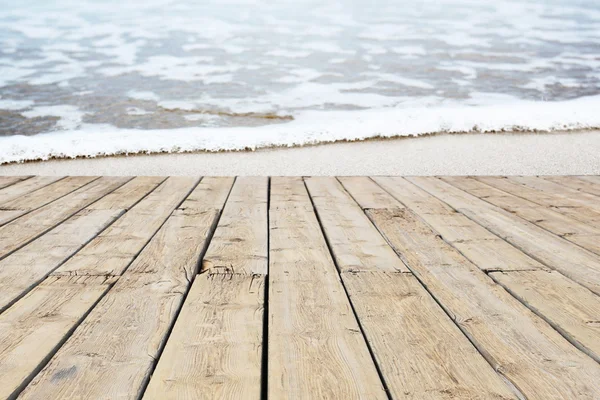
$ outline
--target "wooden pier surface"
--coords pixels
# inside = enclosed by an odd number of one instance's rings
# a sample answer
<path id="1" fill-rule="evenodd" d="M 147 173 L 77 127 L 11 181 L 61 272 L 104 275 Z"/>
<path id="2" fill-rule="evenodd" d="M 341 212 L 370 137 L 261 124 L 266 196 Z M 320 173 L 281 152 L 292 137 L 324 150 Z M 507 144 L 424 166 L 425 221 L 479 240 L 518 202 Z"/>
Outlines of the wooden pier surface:
<path id="1" fill-rule="evenodd" d="M 600 399 L 600 177 L 203 177 L 0 177 L 0 398 L 32 399 Z"/>

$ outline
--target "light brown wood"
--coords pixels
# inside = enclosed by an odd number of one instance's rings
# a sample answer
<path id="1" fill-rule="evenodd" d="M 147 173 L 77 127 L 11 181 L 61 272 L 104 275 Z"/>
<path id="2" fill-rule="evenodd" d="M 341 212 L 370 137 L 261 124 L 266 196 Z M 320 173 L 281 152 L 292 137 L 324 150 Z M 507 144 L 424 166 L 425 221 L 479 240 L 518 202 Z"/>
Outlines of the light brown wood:
<path id="1" fill-rule="evenodd" d="M 0 189 L 10 186 L 18 182 L 20 182 L 31 178 L 33 176 L 0 176 Z"/>
<path id="2" fill-rule="evenodd" d="M 583 179 L 579 179 L 575 177 L 569 176 L 542 176 L 543 179 L 562 185 L 575 190 L 594 195 L 600 196 L 600 182 L 596 183 L 589 180 Z"/>
<path id="3" fill-rule="evenodd" d="M 52 274 L 57 275 L 120 275 L 148 242 L 178 205 L 184 200 L 197 183 L 198 179 L 190 177 L 171 177 L 127 212 L 118 220 L 89 243 L 74 256 Z"/>
<path id="4" fill-rule="evenodd" d="M 545 230 L 463 191 L 437 178 L 414 177 L 409 180 L 448 204 L 455 209 L 507 241 L 525 253 L 547 266 L 560 272 L 591 290 L 596 294 L 600 294 L 600 258 L 596 255 Z"/>
<path id="5" fill-rule="evenodd" d="M 5 202 L 0 205 L 0 225 L 3 225 L 31 211 L 46 205 L 98 179 L 98 177 L 79 177 L 75 176 L 66 178 L 14 199 Z"/>
<path id="6" fill-rule="evenodd" d="M 398 206 L 398 202 L 387 193 L 376 185 L 373 185 L 373 181 L 367 177 L 339 177 L 338 179 L 346 189 L 360 205 L 364 209 L 394 208 Z"/>
<path id="7" fill-rule="evenodd" d="M 263 329 L 264 276 L 233 274 L 205 274 L 197 276 L 188 295 L 144 396 L 144 399 L 257 399 L 261 398 L 261 373 Z"/>
<path id="8" fill-rule="evenodd" d="M 515 271 L 507 273 L 495 272 L 489 275 L 504 287 L 514 296 L 547 321 L 566 338 L 591 357 L 600 363 L 600 298 L 587 289 L 565 277 L 556 271 Z"/>
<path id="9" fill-rule="evenodd" d="M 446 204 L 420 188 L 402 178 L 382 178 L 374 178 L 374 180 L 401 202 L 412 210 L 439 233 L 446 241 L 450 243 L 475 264 L 484 271 L 501 270 L 499 271 L 548 269 L 546 267 L 470 219 L 457 212 Z"/>
<path id="10" fill-rule="evenodd" d="M 46 361 L 63 342 L 110 286 L 111 281 L 104 277 L 50 277 L 0 316 L 0 398 L 6 398 L 17 394 L 26 383 L 33 377 Z"/>
<path id="11" fill-rule="evenodd" d="M 268 224 L 267 220 L 268 188 L 268 177 L 238 177 L 232 189 L 209 248 L 202 262 L 202 271 L 248 274 L 266 274 L 268 266 Z"/>
<path id="12" fill-rule="evenodd" d="M 596 226 L 600 226 L 600 213 L 587 207 L 585 203 L 553 193 L 549 193 L 523 184 L 504 177 L 477 177 L 476 179 L 487 184 L 510 194 L 518 196 L 540 205 L 550 207 L 556 211 L 589 224 Z"/>
<path id="13" fill-rule="evenodd" d="M 125 211 L 129 209 L 158 187 L 167 178 L 163 177 L 136 177 L 124 185 L 104 197 L 98 201 L 88 206 L 87 209 L 94 210 L 123 210 Z"/>
<path id="14" fill-rule="evenodd" d="M 368 214 L 406 263 L 428 290 L 453 318 L 462 330 L 498 372 L 508 379 L 527 399 L 564 399 L 568 398 L 595 399 L 600 396 L 600 365 L 574 347 L 549 325 L 529 310 L 444 241 L 422 221 L 409 210 L 367 210 Z"/>
<path id="15" fill-rule="evenodd" d="M 545 193 L 560 202 L 567 202 L 580 205 L 600 213 L 600 204 L 597 196 L 583 192 L 535 176 L 514 176 L 506 178 L 511 181 Z"/>
<path id="16" fill-rule="evenodd" d="M 169 218 L 107 295 L 101 301 L 46 366 L 23 392 L 23 398 L 56 398 L 65 399 L 88 398 L 138 398 L 147 382 L 190 284 L 192 276 L 197 273 L 199 257 L 216 222 L 217 210 L 200 210 L 189 207 L 184 203 Z"/>
<path id="17" fill-rule="evenodd" d="M 332 177 L 305 178 L 308 190 L 316 208 L 317 212 L 340 271 L 397 271 L 408 272 L 408 269 L 396 255 L 358 205 L 348 194 L 337 180 Z"/>
<path id="18" fill-rule="evenodd" d="M 20 181 L 1 190 L 0 191 L 0 208 L 3 208 L 2 204 L 26 194 L 63 179 L 65 177 L 39 176 Z"/>
<path id="19" fill-rule="evenodd" d="M 569 241 L 574 243 L 595 253 L 600 255 L 600 228 L 596 228 L 571 217 L 516 196 L 507 193 L 474 179 L 466 177 L 443 177 L 442 179 L 454 186 L 483 200 L 506 210 Z"/>
<path id="20" fill-rule="evenodd" d="M 119 217 L 122 212 L 118 210 L 82 210 L 38 239 L 34 241 L 0 261 L 0 312 L 28 291 L 93 238 L 101 231 Z"/>
<path id="21" fill-rule="evenodd" d="M 92 182 L 53 202 L 29 213 L 5 225 L 0 228 L 0 259 L 26 244 L 76 213 L 80 210 L 111 192 L 131 179 L 127 177 L 103 177 Z M 45 187 L 47 188 L 55 184 Z"/>
<path id="22" fill-rule="evenodd" d="M 342 273 L 343 281 L 392 398 L 431 399 L 511 399 L 516 397 L 481 355 L 421 285 L 411 273 L 367 272 Z"/>
<path id="23" fill-rule="evenodd" d="M 271 189 L 276 195 L 271 199 L 270 208 L 269 316 L 268 359 L 268 397 L 274 399 L 356 398 L 373 399 L 387 399 L 374 364 L 330 255 L 314 212 L 305 207 L 308 196 L 301 178 L 272 178 Z M 299 199 L 295 196 L 290 197 L 286 202 L 299 204 L 285 204 L 284 192 L 300 194 L 304 189 L 304 199 Z M 290 191 L 291 184 L 298 188 Z"/>

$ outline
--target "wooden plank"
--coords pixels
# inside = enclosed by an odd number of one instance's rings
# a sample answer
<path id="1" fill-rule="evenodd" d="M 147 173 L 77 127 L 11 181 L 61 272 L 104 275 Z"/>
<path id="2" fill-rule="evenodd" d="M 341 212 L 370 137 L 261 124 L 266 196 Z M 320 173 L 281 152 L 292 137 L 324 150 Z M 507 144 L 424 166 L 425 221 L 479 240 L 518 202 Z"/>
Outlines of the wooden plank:
<path id="1" fill-rule="evenodd" d="M 372 179 L 378 182 L 363 177 L 365 191 L 379 192 L 385 189 L 388 197 L 385 202 L 392 208 L 403 208 L 407 206 L 415 212 L 439 233 L 448 242 L 458 249 L 468 258 L 484 271 L 499 270 L 514 270 L 545 269 L 546 267 L 531 258 L 476 223 L 467 218 L 436 198 L 402 178 L 391 178 L 377 177 Z M 363 203 L 363 196 L 359 193 L 349 189 L 354 198 L 362 205 L 367 203 Z"/>
<path id="2" fill-rule="evenodd" d="M 393 272 L 397 271 L 408 272 L 407 268 L 396 255 L 353 199 L 348 194 L 337 180 L 333 177 L 305 178 L 307 187 L 316 209 L 340 271 L 370 271 L 381 270 Z"/>
<path id="3" fill-rule="evenodd" d="M 136 204 L 147 195 L 157 188 L 160 184 L 167 179 L 164 177 L 153 177 L 147 176 L 145 177 L 136 177 L 111 193 L 105 196 L 98 201 L 88 206 L 87 209 L 94 210 L 121 210 L 126 211 Z"/>
<path id="4" fill-rule="evenodd" d="M 137 399 L 142 393 L 189 287 L 192 278 L 197 272 L 199 259 L 218 215 L 218 210 L 204 210 L 190 207 L 184 202 L 169 218 L 111 290 L 92 311 L 47 365 L 35 378 L 22 394 L 22 398 L 52 398 L 69 399 L 92 398 L 120 398 Z"/>
<path id="5" fill-rule="evenodd" d="M 591 181 L 571 176 L 542 176 L 541 178 L 567 187 L 575 190 L 594 195 L 600 196 L 600 182 L 596 183 Z"/>
<path id="6" fill-rule="evenodd" d="M 368 210 L 367 213 L 412 271 L 470 339 L 493 367 L 517 388 L 527 399 L 563 399 L 567 398 L 594 399 L 600 397 L 600 365 L 573 346 L 543 320 L 534 314 L 443 240 L 413 213 L 405 209 L 389 210 Z"/>
<path id="7" fill-rule="evenodd" d="M 264 276 L 235 274 L 214 274 L 206 273 L 196 277 L 194 282 L 144 395 L 144 399 L 261 399 L 261 373 L 263 329 Z"/>
<path id="8" fill-rule="evenodd" d="M 15 199 L 7 201 L 0 206 L 0 225 L 3 225 L 31 211 L 46 205 L 88 184 L 93 181 L 98 179 L 98 177 L 68 177 L 59 181 L 46 186 Z"/>
<path id="9" fill-rule="evenodd" d="M 535 176 L 516 176 L 512 177 L 507 177 L 508 181 L 514 182 L 545 193 L 559 201 L 567 201 L 572 202 L 593 210 L 600 213 L 600 205 L 598 201 L 598 197 L 593 195 L 576 190 Z"/>
<path id="10" fill-rule="evenodd" d="M 600 255 L 600 228 L 596 228 L 566 215 L 516 196 L 510 194 L 468 177 L 442 177 L 443 180 L 464 191 L 482 199 L 483 200 L 506 210 L 569 241 L 574 243 L 595 253 Z"/>
<path id="11" fill-rule="evenodd" d="M 516 398 L 487 362 L 411 273 L 376 272 L 342 273 L 342 277 L 354 308 L 392 398 L 431 399 L 503 399 Z"/>
<path id="12" fill-rule="evenodd" d="M 409 180 L 448 204 L 455 209 L 499 236 L 533 258 L 549 267 L 558 271 L 586 287 L 595 293 L 600 295 L 600 258 L 596 255 L 545 230 L 465 192 L 437 178 L 415 177 Z"/>
<path id="13" fill-rule="evenodd" d="M 394 208 L 399 206 L 397 201 L 391 197 L 388 193 L 384 191 L 376 185 L 374 185 L 372 180 L 367 177 L 339 177 L 338 179 L 346 189 L 355 199 L 360 205 L 364 209 Z"/>
<path id="14" fill-rule="evenodd" d="M 41 176 L 37 176 L 29 179 L 23 180 L 1 190 L 0 191 L 0 209 L 2 204 L 26 194 L 63 179 L 64 177 Z"/>
<path id="15" fill-rule="evenodd" d="M 555 271 L 514 271 L 509 273 L 497 272 L 489 274 L 492 278 L 528 307 L 542 317 L 573 344 L 600 363 L 600 298 L 582 286 L 574 282 Z"/>
<path id="16" fill-rule="evenodd" d="M 594 226 L 600 226 L 600 213 L 590 208 L 585 204 L 573 199 L 542 191 L 511 180 L 509 178 L 497 177 L 477 177 L 476 179 L 487 184 L 510 194 L 518 196 L 540 205 L 550 207 L 556 211 Z"/>
<path id="17" fill-rule="evenodd" d="M 314 212 L 306 207 L 308 195 L 300 178 L 272 178 L 271 186 L 270 221 L 268 372 L 268 397 L 274 399 L 303 398 L 341 398 L 387 399 L 378 374 L 348 300 L 323 236 Z M 300 193 L 304 189 L 304 200 L 291 197 L 286 202 L 284 192 Z M 295 185 L 298 189 L 290 190 L 289 185 Z"/>
<path id="18" fill-rule="evenodd" d="M 94 181 L 51 203 L 27 214 L 5 225 L 0 228 L 0 259 L 26 244 L 76 213 L 80 210 L 111 192 L 131 179 L 127 177 L 104 177 Z"/>
<path id="19" fill-rule="evenodd" d="M 2 189 L 9 186 L 14 184 L 31 178 L 33 176 L 0 176 L 0 189 Z"/>
<path id="20" fill-rule="evenodd" d="M 250 274 L 266 274 L 268 267 L 268 225 L 267 221 L 268 193 L 268 177 L 240 177 L 236 180 L 208 250 L 202 262 L 202 271 Z"/>
<path id="21" fill-rule="evenodd" d="M 0 317 L 0 398 L 16 396 L 67 338 L 88 312 L 107 290 L 112 282 L 104 277 L 51 277 L 35 288 Z"/>
<path id="22" fill-rule="evenodd" d="M 0 313 L 46 277 L 55 269 L 120 216 L 122 212 L 118 210 L 82 210 L 44 235 L 0 261 Z"/>
<path id="23" fill-rule="evenodd" d="M 157 231 L 173 211 L 185 198 L 195 186 L 199 179 L 191 177 L 171 177 L 127 212 L 115 223 L 99 235 L 53 273 L 55 275 L 120 275 Z"/>

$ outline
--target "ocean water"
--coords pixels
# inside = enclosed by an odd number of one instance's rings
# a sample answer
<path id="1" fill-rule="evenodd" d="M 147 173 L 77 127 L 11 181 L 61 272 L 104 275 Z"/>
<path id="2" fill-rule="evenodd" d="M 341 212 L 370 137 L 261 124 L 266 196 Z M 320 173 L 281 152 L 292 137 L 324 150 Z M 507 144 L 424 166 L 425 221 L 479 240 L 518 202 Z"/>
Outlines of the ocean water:
<path id="1" fill-rule="evenodd" d="M 600 128 L 600 0 L 427 0 L 416 2 L 394 0 L 284 1 L 208 0 L 87 1 L 61 0 L 0 0 L 0 162 L 123 153 L 232 150 L 443 132 L 542 131 Z"/>

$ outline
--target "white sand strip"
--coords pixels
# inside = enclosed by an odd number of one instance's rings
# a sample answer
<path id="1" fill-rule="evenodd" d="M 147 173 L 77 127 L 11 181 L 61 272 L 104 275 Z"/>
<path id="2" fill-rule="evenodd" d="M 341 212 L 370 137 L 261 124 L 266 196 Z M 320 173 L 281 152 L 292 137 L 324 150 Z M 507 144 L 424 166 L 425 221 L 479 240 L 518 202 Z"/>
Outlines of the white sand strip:
<path id="1" fill-rule="evenodd" d="M 60 160 L 0 166 L 0 175 L 36 174 L 41 175 L 468 175 L 498 174 L 513 175 L 558 174 L 562 175 L 581 174 L 600 174 L 600 131 L 542 134 L 479 134 L 447 135 L 389 140 L 331 144 L 309 147 L 262 150 L 253 152 L 203 153 L 147 155 L 88 159 Z"/>

